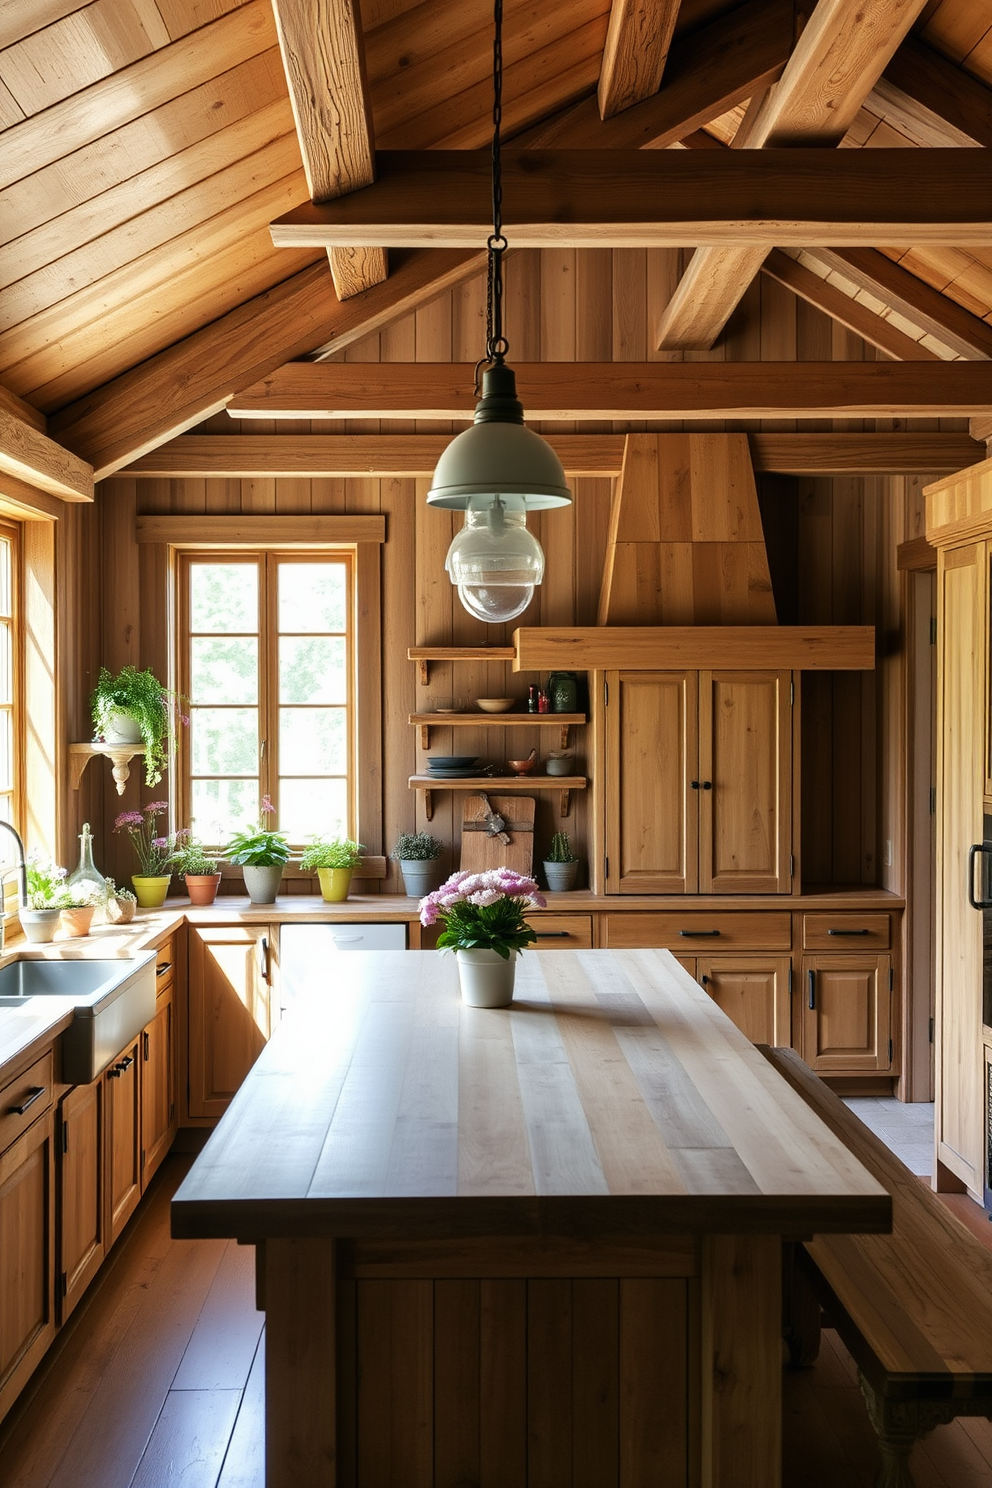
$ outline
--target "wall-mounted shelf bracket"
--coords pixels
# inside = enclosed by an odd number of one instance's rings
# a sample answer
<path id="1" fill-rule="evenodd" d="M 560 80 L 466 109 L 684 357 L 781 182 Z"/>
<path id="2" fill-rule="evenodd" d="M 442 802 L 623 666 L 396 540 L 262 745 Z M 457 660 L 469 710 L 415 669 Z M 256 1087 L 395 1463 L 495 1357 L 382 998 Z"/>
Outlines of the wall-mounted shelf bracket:
<path id="1" fill-rule="evenodd" d="M 100 755 L 108 757 L 114 763 L 112 772 L 118 795 L 122 795 L 130 774 L 129 763 L 136 756 L 144 756 L 146 752 L 144 744 L 113 745 L 89 742 L 85 743 L 73 743 L 69 745 L 70 787 L 75 790 L 79 789 L 84 772 L 91 758 Z"/>

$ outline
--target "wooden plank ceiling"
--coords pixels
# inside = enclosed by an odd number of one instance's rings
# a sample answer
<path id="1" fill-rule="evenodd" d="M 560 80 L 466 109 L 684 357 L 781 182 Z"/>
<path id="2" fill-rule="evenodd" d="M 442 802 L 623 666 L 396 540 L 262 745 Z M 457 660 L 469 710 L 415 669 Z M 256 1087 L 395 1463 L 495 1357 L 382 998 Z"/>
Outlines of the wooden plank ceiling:
<path id="1" fill-rule="evenodd" d="M 332 202 L 375 180 L 377 151 L 483 150 L 491 132 L 492 0 L 6 0 L 0 7 L 0 386 L 49 419 L 39 427 L 104 473 L 206 416 L 281 364 L 378 328 L 479 269 L 478 251 L 420 247 L 388 253 L 403 237 L 373 247 L 354 233 L 344 248 L 273 244 L 270 223 L 312 201 Z M 825 116 L 843 119 L 842 149 L 987 149 L 992 143 L 992 0 L 618 0 L 505 0 L 504 133 L 524 150 L 698 148 L 719 151 L 780 144 L 836 145 Z M 896 360 L 992 359 L 992 242 L 939 242 L 931 229 L 908 242 L 822 234 L 806 243 L 783 230 L 780 241 L 703 249 L 692 256 L 659 334 L 679 349 L 710 344 L 748 278 L 760 268 Z M 843 80 L 830 59 L 844 51 Z M 828 72 L 838 100 L 822 94 Z"/>

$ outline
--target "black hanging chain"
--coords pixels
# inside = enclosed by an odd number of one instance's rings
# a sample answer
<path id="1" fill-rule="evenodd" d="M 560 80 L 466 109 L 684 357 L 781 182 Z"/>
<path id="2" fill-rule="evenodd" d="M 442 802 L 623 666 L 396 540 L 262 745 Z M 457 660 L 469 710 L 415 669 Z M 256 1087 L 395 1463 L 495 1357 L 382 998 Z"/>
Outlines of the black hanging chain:
<path id="1" fill-rule="evenodd" d="M 503 281 L 502 256 L 508 245 L 502 230 L 502 196 L 500 140 L 502 112 L 502 73 L 503 69 L 502 40 L 503 0 L 494 0 L 493 90 L 492 187 L 493 232 L 487 241 L 488 255 L 487 284 L 487 325 L 486 358 L 490 364 L 503 362 L 510 346 L 503 335 L 502 316 Z"/>

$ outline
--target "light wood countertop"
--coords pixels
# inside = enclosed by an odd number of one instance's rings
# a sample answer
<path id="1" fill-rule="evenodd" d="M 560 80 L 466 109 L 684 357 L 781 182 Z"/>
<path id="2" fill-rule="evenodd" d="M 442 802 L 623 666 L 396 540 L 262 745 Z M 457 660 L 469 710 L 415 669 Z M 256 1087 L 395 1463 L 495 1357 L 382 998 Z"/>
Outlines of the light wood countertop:
<path id="1" fill-rule="evenodd" d="M 593 1236 L 732 1231 L 797 1234 L 888 1229 L 891 1200 L 667 951 L 546 951 L 521 957 L 512 1008 L 480 1011 L 461 1004 L 455 958 L 431 952 L 357 952 L 336 968 L 328 990 L 284 1018 L 173 1201 L 173 1228 L 178 1236 L 236 1236 L 244 1240 L 303 1235 L 439 1241 L 474 1235 Z"/>

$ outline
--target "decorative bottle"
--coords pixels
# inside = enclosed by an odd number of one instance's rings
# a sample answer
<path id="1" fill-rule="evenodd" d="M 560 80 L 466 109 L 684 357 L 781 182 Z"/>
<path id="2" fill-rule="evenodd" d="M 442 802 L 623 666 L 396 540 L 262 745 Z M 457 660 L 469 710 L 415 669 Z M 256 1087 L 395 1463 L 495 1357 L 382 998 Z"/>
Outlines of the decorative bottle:
<path id="1" fill-rule="evenodd" d="M 97 870 L 93 861 L 92 834 L 88 822 L 83 824 L 82 831 L 79 837 L 80 845 L 80 858 L 78 866 L 67 878 L 67 886 L 72 887 L 84 884 L 93 884 L 98 905 L 102 905 L 106 897 L 107 889 L 106 879 Z"/>

